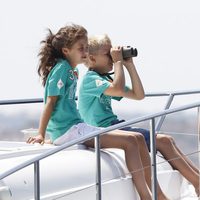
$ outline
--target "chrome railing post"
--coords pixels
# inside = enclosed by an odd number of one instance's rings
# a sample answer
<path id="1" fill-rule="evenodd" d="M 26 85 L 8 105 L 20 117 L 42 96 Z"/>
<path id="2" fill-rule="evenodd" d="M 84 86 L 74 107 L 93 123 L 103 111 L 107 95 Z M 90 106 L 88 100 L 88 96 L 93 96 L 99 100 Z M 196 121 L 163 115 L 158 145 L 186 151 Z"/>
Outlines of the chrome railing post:
<path id="1" fill-rule="evenodd" d="M 162 115 L 159 119 L 156 125 L 156 131 L 160 131 L 162 125 L 166 116 L 164 115 Z M 173 100 L 174 96 L 173 94 L 170 94 L 168 98 L 167 102 L 164 108 L 164 110 L 169 109 L 169 107 L 170 107 Z"/>
<path id="2" fill-rule="evenodd" d="M 97 194 L 96 196 L 97 200 L 101 200 L 101 173 L 100 154 L 100 150 L 99 135 L 109 131 L 117 129 L 147 120 L 151 120 L 151 130 L 150 134 L 151 140 L 151 156 L 152 182 L 152 186 L 153 200 L 157 200 L 157 189 L 156 185 L 157 181 L 156 166 L 156 147 L 155 142 L 156 144 L 155 137 L 155 118 L 158 117 L 185 110 L 190 109 L 195 107 L 199 107 L 198 110 L 198 147 L 200 151 L 200 115 L 199 111 L 200 107 L 200 102 L 195 103 L 191 104 L 172 109 L 168 109 L 157 113 L 124 122 L 112 126 L 98 131 L 99 132 L 91 133 L 88 138 L 85 136 L 84 138 L 75 140 L 50 150 L 26 161 L 25 161 L 2 173 L 0 171 L 0 180 L 30 165 L 34 164 L 34 190 L 35 200 L 40 200 L 40 180 L 39 165 L 39 161 L 58 152 L 71 146 L 85 141 L 89 139 L 95 138 L 96 164 L 97 162 L 97 182 L 96 184 Z M 25 103 L 35 103 L 42 102 L 42 99 L 36 100 L 38 99 L 29 100 L 21 101 L 23 100 L 9 101 L 11 102 L 5 101 L 0 101 L 0 105 L 18 104 Z M 199 166 L 200 164 L 200 157 L 199 159 Z M 200 91 L 197 92 L 200 93 Z"/>
<path id="3" fill-rule="evenodd" d="M 40 200 L 40 176 L 39 165 L 39 161 L 35 161 L 37 162 L 34 162 L 34 199 L 36 200 Z"/>
<path id="4" fill-rule="evenodd" d="M 156 142 L 155 125 L 155 118 L 152 118 L 150 122 L 150 140 L 151 156 L 151 166 L 152 178 L 151 182 L 152 180 L 152 186 L 151 184 L 152 190 L 152 198 L 153 200 L 157 200 L 157 177 L 156 160 Z"/>
<path id="5" fill-rule="evenodd" d="M 199 166 L 199 170 L 200 168 L 200 107 L 198 107 L 198 153 L 199 157 L 198 155 Z M 200 190 L 200 176 L 199 178 L 199 192 Z M 200 170 L 199 171 L 200 173 Z"/>
<path id="6" fill-rule="evenodd" d="M 101 163 L 100 148 L 100 137 L 98 134 L 95 138 L 95 145 L 96 161 L 96 200 L 101 200 Z"/>

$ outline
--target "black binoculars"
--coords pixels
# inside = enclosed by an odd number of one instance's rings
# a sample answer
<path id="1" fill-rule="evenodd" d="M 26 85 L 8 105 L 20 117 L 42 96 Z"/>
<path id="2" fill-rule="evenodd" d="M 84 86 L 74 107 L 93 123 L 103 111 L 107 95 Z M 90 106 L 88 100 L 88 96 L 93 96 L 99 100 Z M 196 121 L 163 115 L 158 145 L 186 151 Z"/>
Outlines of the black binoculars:
<path id="1" fill-rule="evenodd" d="M 136 57 L 138 54 L 137 49 L 130 46 L 124 46 L 122 49 L 122 55 L 125 60 L 125 58 Z"/>

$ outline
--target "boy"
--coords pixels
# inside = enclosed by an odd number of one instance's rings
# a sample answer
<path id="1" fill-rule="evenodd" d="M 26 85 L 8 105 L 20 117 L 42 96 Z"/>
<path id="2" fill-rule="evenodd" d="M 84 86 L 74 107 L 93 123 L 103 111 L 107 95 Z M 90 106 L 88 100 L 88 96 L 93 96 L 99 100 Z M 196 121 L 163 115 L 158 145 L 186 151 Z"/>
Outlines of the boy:
<path id="1" fill-rule="evenodd" d="M 112 52 L 117 50 L 122 53 L 122 47 L 118 47 L 112 48 L 111 41 L 107 35 L 97 35 L 89 38 L 89 52 L 87 61 L 85 63 L 89 70 L 84 77 L 79 92 L 79 110 L 82 117 L 86 122 L 92 125 L 102 127 L 107 127 L 123 121 L 118 119 L 118 118 L 113 112 L 111 104 L 111 100 L 114 99 L 119 100 L 124 97 L 132 99 L 140 100 L 144 98 L 144 90 L 132 58 L 124 59 L 116 61 L 115 55 Z M 199 196 L 199 171 L 191 162 L 180 150 L 176 145 L 172 137 L 167 135 L 158 133 L 156 136 L 156 148 L 169 162 L 173 168 L 179 170 L 182 175 L 189 181 L 192 183 L 198 196 Z M 121 130 L 136 132 L 142 134 L 145 138 L 148 147 L 149 149 L 149 131 L 144 129 L 138 129 L 130 127 L 126 127 Z M 130 77 L 132 86 L 129 88 L 125 86 L 124 66 L 127 70 Z M 107 76 L 108 72 L 112 70 L 114 66 L 114 79 Z"/>

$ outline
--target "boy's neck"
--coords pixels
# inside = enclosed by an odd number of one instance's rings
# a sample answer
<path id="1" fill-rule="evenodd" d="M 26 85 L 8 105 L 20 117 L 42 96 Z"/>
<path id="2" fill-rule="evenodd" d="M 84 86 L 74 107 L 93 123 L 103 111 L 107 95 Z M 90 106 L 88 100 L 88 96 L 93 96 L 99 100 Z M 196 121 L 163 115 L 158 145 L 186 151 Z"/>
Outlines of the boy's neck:
<path id="1" fill-rule="evenodd" d="M 101 76 L 105 76 L 109 78 L 111 80 L 112 80 L 114 79 L 110 76 L 114 74 L 114 72 L 102 73 L 100 73 L 96 70 L 92 68 L 87 69 L 90 71 L 93 71 L 97 73 Z"/>

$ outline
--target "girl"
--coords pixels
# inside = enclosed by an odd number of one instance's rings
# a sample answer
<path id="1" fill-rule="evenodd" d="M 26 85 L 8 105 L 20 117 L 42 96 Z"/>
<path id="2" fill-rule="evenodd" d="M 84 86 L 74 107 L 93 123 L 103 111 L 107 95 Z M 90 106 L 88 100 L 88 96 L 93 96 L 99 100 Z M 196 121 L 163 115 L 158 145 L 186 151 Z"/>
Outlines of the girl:
<path id="1" fill-rule="evenodd" d="M 87 31 L 81 26 L 73 24 L 62 28 L 54 35 L 49 29 L 49 34 L 46 39 L 42 43 L 43 45 L 39 54 L 40 60 L 38 72 L 42 79 L 45 90 L 44 103 L 45 101 L 44 109 L 40 120 L 39 133 L 36 137 L 31 137 L 26 141 L 29 143 L 43 143 L 44 141 L 46 132 L 50 135 L 50 139 L 53 144 L 59 145 L 100 129 L 92 126 L 90 126 L 83 122 L 77 109 L 75 100 L 75 96 L 78 74 L 76 67 L 79 64 L 84 62 L 87 56 L 88 50 L 88 46 Z M 135 172 L 132 176 L 137 190 L 142 200 L 152 200 L 152 195 L 150 189 L 150 175 L 149 170 L 146 170 L 145 166 L 149 166 L 150 163 L 148 150 L 146 147 L 144 137 L 139 134 L 129 134 L 123 131 L 117 130 L 101 136 L 101 148 L 122 148 L 125 152 L 126 162 L 130 172 Z M 113 54 L 116 54 L 116 59 L 120 69 L 121 67 L 121 55 L 117 49 Z M 158 200 L 167 200 L 167 199 L 158 186 Z M 89 147 L 94 147 L 94 143 L 92 139 L 83 143 Z"/>
<path id="2" fill-rule="evenodd" d="M 117 99 L 119 100 L 123 97 L 140 100 L 140 99 L 144 98 L 144 90 L 140 79 L 137 73 L 136 68 L 131 57 L 125 60 L 121 57 L 117 59 L 114 53 L 116 48 L 112 48 L 110 38 L 106 35 L 100 35 L 89 38 L 89 55 L 86 64 L 89 69 L 82 82 L 79 93 L 79 108 L 81 115 L 86 122 L 92 125 L 97 126 L 105 127 L 122 122 L 123 120 L 119 120 L 117 116 L 112 112 L 111 99 Z M 199 196 L 199 171 L 191 162 L 180 150 L 176 145 L 172 137 L 162 134 L 157 134 L 156 139 L 156 148 L 170 163 L 173 168 L 179 170 L 182 175 L 189 181 L 192 183 L 198 196 Z M 137 132 L 141 133 L 145 136 L 147 144 L 149 148 L 149 131 L 144 129 L 138 128 L 126 127 L 122 130 Z M 128 72 L 131 80 L 132 86 L 131 88 L 125 88 L 125 79 L 123 65 L 124 65 Z M 112 80 L 106 76 L 113 67 L 114 62 L 114 79 Z M 119 54 L 121 54 L 121 47 L 117 47 Z"/>

